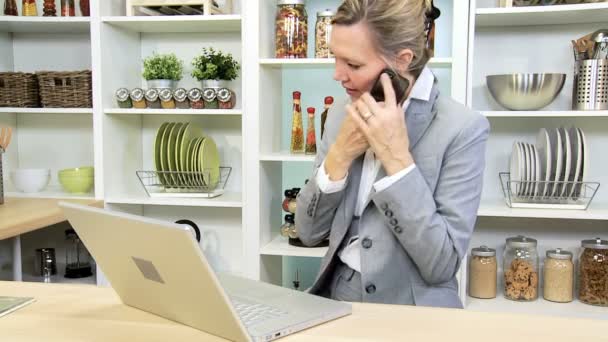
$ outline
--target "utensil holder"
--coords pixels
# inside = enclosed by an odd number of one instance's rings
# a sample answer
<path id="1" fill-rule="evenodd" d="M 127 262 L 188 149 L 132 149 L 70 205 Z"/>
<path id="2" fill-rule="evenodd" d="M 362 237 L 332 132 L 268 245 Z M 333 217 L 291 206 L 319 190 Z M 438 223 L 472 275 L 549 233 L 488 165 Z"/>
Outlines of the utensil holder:
<path id="1" fill-rule="evenodd" d="M 574 79 L 574 84 L 572 106 L 574 110 L 608 110 L 608 59 L 590 59 L 577 61 Z"/>

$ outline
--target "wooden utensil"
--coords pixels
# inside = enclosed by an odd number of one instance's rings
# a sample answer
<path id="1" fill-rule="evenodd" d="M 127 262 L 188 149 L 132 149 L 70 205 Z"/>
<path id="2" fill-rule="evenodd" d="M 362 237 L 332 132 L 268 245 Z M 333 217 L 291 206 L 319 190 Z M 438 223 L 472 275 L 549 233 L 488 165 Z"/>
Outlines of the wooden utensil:
<path id="1" fill-rule="evenodd" d="M 4 151 L 6 151 L 11 141 L 12 133 L 12 128 L 10 127 L 1 127 L 0 130 L 0 148 Z"/>

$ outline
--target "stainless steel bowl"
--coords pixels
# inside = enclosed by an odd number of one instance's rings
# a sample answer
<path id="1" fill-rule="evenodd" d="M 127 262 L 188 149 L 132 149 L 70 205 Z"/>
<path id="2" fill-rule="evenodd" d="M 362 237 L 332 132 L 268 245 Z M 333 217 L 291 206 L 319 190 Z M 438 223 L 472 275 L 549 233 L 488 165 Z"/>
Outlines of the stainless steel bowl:
<path id="1" fill-rule="evenodd" d="M 562 89 L 566 78 L 566 74 L 550 73 L 518 73 L 516 74 L 490 75 L 486 76 L 486 82 L 491 94 L 497 102 L 506 108 L 512 110 L 538 110 L 550 104 L 557 96 Z"/>

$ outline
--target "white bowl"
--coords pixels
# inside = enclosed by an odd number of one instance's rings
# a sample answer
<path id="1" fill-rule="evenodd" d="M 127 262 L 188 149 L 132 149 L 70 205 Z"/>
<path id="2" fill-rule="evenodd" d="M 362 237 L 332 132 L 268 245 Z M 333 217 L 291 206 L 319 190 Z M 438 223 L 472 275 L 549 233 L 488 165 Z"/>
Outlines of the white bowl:
<path id="1" fill-rule="evenodd" d="M 10 172 L 11 179 L 16 189 L 22 192 L 28 193 L 32 193 L 39 192 L 45 189 L 48 184 L 50 180 L 50 169 L 18 169 Z"/>

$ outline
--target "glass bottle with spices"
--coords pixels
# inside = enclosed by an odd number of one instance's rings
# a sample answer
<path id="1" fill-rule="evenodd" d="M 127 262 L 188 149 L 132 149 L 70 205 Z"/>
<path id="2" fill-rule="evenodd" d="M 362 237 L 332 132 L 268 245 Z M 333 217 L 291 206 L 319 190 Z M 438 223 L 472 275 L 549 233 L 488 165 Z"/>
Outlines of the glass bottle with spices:
<path id="1" fill-rule="evenodd" d="M 296 239 L 298 237 L 297 234 L 295 227 L 295 215 L 293 214 L 288 214 L 284 216 L 285 222 L 281 227 L 281 235 L 285 237 L 288 237 L 292 239 Z"/>
<path id="2" fill-rule="evenodd" d="M 316 144 L 315 121 L 315 107 L 307 107 L 308 119 L 308 123 L 307 128 L 306 141 L 305 154 L 316 154 Z"/>
<path id="3" fill-rule="evenodd" d="M 61 16 L 75 16 L 75 5 L 74 0 L 61 0 Z"/>
<path id="4" fill-rule="evenodd" d="M 173 97 L 173 93 L 171 89 L 167 88 L 164 88 L 160 90 L 159 96 L 161 104 L 161 108 L 166 109 L 175 109 L 176 107 L 175 101 L 174 101 Z"/>
<path id="5" fill-rule="evenodd" d="M 144 109 L 146 108 L 146 102 L 144 96 L 144 91 L 140 88 L 134 88 L 133 90 L 132 88 L 130 95 L 132 102 L 133 108 Z"/>
<path id="6" fill-rule="evenodd" d="M 497 293 L 497 266 L 496 253 L 495 249 L 489 248 L 486 246 L 479 246 L 481 247 L 471 249 L 471 257 L 469 265 L 469 296 L 477 298 L 488 299 L 495 298 Z"/>
<path id="7" fill-rule="evenodd" d="M 202 95 L 204 102 L 205 109 L 217 109 L 219 108 L 219 104 L 218 102 L 216 89 L 212 88 L 205 88 L 203 91 L 203 95 Z"/>
<path id="8" fill-rule="evenodd" d="M 217 91 L 217 93 L 218 105 L 219 109 L 230 109 L 234 108 L 235 104 L 236 97 L 234 92 L 227 88 L 222 88 Z"/>
<path id="9" fill-rule="evenodd" d="M 173 96 L 176 103 L 176 108 L 181 109 L 188 109 L 190 108 L 190 104 L 188 98 L 186 89 L 182 88 L 178 88 L 173 91 Z"/>
<path id="10" fill-rule="evenodd" d="M 82 16 L 86 17 L 90 16 L 90 5 L 89 0 L 80 0 L 80 4 L 79 2 L 81 14 Z"/>
<path id="11" fill-rule="evenodd" d="M 18 16 L 18 10 L 16 2 L 16 0 L 5 0 L 4 5 L 4 15 L 11 16 Z"/>
<path id="12" fill-rule="evenodd" d="M 204 109 L 204 102 L 202 98 L 202 91 L 197 88 L 193 88 L 188 91 L 188 98 L 190 102 L 190 105 L 192 109 Z"/>
<path id="13" fill-rule="evenodd" d="M 301 92 L 295 90 L 293 93 L 292 124 L 290 149 L 291 153 L 304 153 L 304 148 L 303 121 L 300 102 L 301 100 Z"/>
<path id="14" fill-rule="evenodd" d="M 504 280 L 504 292 L 505 298 L 518 301 L 531 301 L 537 299 L 539 282 L 538 271 L 538 263 L 537 240 L 523 236 L 512 237 L 508 238 L 507 237 L 503 260 Z"/>
<path id="15" fill-rule="evenodd" d="M 581 241 L 582 249 L 579 258 L 579 291 L 579 300 L 583 303 L 600 306 L 608 306 L 608 241 L 598 238 L 588 240 Z"/>
<path id="16" fill-rule="evenodd" d="M 23 0 L 22 3 L 22 16 L 37 16 L 37 7 L 36 0 Z"/>
<path id="17" fill-rule="evenodd" d="M 544 263 L 543 274 L 544 283 L 543 288 L 543 298 L 549 301 L 564 303 L 573 301 L 574 267 L 572 260 L 572 253 L 558 248 L 554 250 L 548 250 L 546 253 L 546 258 Z"/>
<path id="18" fill-rule="evenodd" d="M 307 15 L 304 0 L 278 0 L 277 4 L 278 8 L 275 20 L 275 54 L 276 58 L 307 58 L 307 48 L 308 30 Z"/>
<path id="19" fill-rule="evenodd" d="M 329 49 L 329 45 L 332 27 L 332 21 L 335 15 L 335 13 L 328 9 L 324 11 L 317 12 L 317 19 L 315 29 L 315 58 L 330 58 L 334 57 Z"/>
<path id="20" fill-rule="evenodd" d="M 119 108 L 132 108 L 133 105 L 130 96 L 129 90 L 125 88 L 120 88 L 116 91 L 115 95 Z"/>
<path id="21" fill-rule="evenodd" d="M 43 11 L 43 16 L 56 16 L 56 7 L 55 0 L 44 0 Z"/>
<path id="22" fill-rule="evenodd" d="M 324 100 L 324 110 L 322 114 L 321 115 L 321 138 L 323 138 L 324 134 L 324 129 L 329 109 L 333 103 L 335 99 L 331 96 L 326 96 Z"/>
<path id="23" fill-rule="evenodd" d="M 159 97 L 159 92 L 158 90 L 154 88 L 150 88 L 145 91 L 145 98 L 146 100 L 147 108 L 154 109 L 160 109 L 161 105 Z"/>

